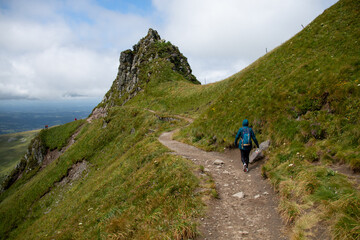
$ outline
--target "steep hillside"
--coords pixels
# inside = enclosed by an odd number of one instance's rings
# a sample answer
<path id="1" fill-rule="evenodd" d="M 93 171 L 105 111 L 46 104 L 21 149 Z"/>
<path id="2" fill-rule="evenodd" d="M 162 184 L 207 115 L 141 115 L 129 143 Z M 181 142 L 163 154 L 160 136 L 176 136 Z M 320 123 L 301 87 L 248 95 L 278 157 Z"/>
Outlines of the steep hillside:
<path id="1" fill-rule="evenodd" d="M 143 88 L 150 88 L 151 84 L 160 85 L 169 82 L 194 85 L 198 83 L 191 73 L 190 67 L 178 49 L 168 42 L 162 41 L 156 32 L 150 28 L 148 35 L 134 47 L 133 57 L 139 56 L 140 61 L 133 61 L 133 66 L 125 69 L 123 65 L 128 63 L 121 60 L 118 77 L 109 92 L 87 121 L 74 125 L 79 121 L 52 129 L 41 131 L 29 146 L 29 154 L 24 157 L 19 167 L 15 168 L 4 185 L 7 190 L 0 195 L 0 239 L 155 239 L 175 239 L 192 238 L 197 234 L 196 219 L 202 213 L 203 205 L 200 198 L 214 193 L 213 184 L 206 175 L 199 179 L 194 174 L 200 169 L 187 160 L 172 154 L 158 142 L 157 138 L 162 131 L 182 126 L 186 123 L 179 118 L 160 113 L 155 113 L 141 107 L 122 105 L 136 95 L 135 92 L 144 92 Z M 119 76 L 129 76 L 131 69 L 135 69 L 133 77 L 125 79 Z M 159 74 L 168 77 L 165 79 L 158 79 L 153 76 Z M 53 160 L 46 162 L 46 155 L 53 155 Z M 202 192 L 194 191 L 201 186 Z M 152 71 L 150 75 L 146 71 Z M 135 75 L 137 80 L 133 81 Z"/>
<path id="2" fill-rule="evenodd" d="M 342 174 L 336 172 L 334 164 L 347 164 L 355 172 L 360 171 L 360 71 L 360 34 L 358 30 L 360 26 L 359 1 L 342 0 L 327 10 L 298 34 L 242 71 L 221 82 L 204 86 L 192 86 L 180 83 L 170 85 L 154 86 L 127 104 L 140 106 L 174 114 L 186 114 L 195 118 L 195 122 L 179 133 L 177 139 L 207 150 L 217 150 L 221 151 L 225 148 L 233 148 L 235 135 L 244 118 L 248 118 L 260 141 L 271 139 L 272 147 L 267 153 L 267 160 L 263 168 L 263 176 L 269 178 L 281 197 L 279 209 L 286 221 L 293 226 L 293 238 L 302 238 L 324 235 L 338 239 L 355 239 L 359 237 L 360 216 L 358 184 Z"/>
<path id="3" fill-rule="evenodd" d="M 244 118 L 248 118 L 260 140 L 271 139 L 272 147 L 268 153 L 268 159 L 263 168 L 264 176 L 269 177 L 282 198 L 279 207 L 286 220 L 294 226 L 294 238 L 302 238 L 316 233 L 317 227 L 325 222 L 331 226 L 332 236 L 337 239 L 358 239 L 360 235 L 360 192 L 341 175 L 328 168 L 321 166 L 344 163 L 349 164 L 354 171 L 360 170 L 360 24 L 360 1 L 342 0 L 326 11 L 298 34 L 288 41 L 263 57 L 244 70 L 227 79 L 227 88 L 205 111 L 194 123 L 182 132 L 178 138 L 208 150 L 220 150 L 224 147 L 232 147 L 236 132 Z"/>
<path id="4" fill-rule="evenodd" d="M 201 172 L 201 167 L 194 166 L 191 162 L 173 154 L 158 142 L 158 137 L 164 131 L 184 127 L 175 138 L 207 150 L 221 150 L 233 147 L 234 137 L 243 119 L 248 117 L 260 141 L 270 138 L 271 142 L 262 170 L 263 176 L 268 178 L 280 195 L 279 211 L 290 227 L 292 239 L 360 239 L 360 202 L 359 185 L 332 169 L 333 164 L 347 163 L 354 171 L 360 170 L 360 113 L 360 48 L 358 42 L 360 38 L 360 1 L 340 0 L 290 40 L 264 56 L 244 70 L 218 83 L 202 86 L 198 84 L 184 56 L 170 43 L 162 40 L 156 31 L 152 30 L 131 50 L 127 50 L 121 54 L 119 72 L 111 88 L 102 101 L 94 110 L 87 122 L 76 128 L 75 142 L 58 158 L 43 168 L 37 168 L 34 173 L 18 180 L 0 196 L 0 237 L 14 239 L 186 239 L 195 237 L 198 230 L 196 219 L 203 214 L 202 198 L 216 195 L 215 184 L 205 176 L 197 177 L 196 172 Z M 44 140 L 47 147 L 56 135 L 50 132 Z M 185 116 L 193 118 L 194 122 L 189 125 L 181 119 Z M 59 132 L 66 132 L 66 126 L 59 126 Z"/>
<path id="5" fill-rule="evenodd" d="M 210 149 L 216 149 L 216 144 L 210 144 L 209 140 L 215 136 L 219 139 L 226 139 L 225 143 L 219 144 L 219 148 L 233 143 L 233 135 L 241 123 L 241 119 L 248 118 L 263 139 L 271 137 L 275 144 L 280 144 L 294 142 L 306 143 L 311 141 L 327 143 L 338 152 L 337 160 L 350 163 L 355 170 L 360 168 L 359 155 L 347 153 L 348 148 L 352 153 L 359 153 L 359 124 L 360 78 L 359 73 L 360 63 L 359 24 L 359 1 L 342 1 L 326 11 L 297 35 L 244 70 L 227 79 L 228 84 L 227 89 L 218 100 L 213 103 L 188 131 L 189 136 L 203 135 L 197 145 Z"/>

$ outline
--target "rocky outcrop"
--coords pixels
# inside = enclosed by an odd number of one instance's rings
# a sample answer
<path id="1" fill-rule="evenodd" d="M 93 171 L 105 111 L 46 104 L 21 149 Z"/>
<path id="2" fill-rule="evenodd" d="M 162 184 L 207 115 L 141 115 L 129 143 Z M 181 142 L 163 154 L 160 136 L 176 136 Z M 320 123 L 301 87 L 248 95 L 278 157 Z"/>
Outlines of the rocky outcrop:
<path id="1" fill-rule="evenodd" d="M 17 179 L 21 178 L 24 173 L 27 173 L 31 171 L 37 171 L 42 164 L 44 160 L 47 150 L 44 143 L 42 141 L 40 136 L 38 135 L 39 136 L 35 137 L 29 145 L 28 149 L 26 153 L 20 161 L 8 176 L 7 176 L 2 184 L 1 188 L 2 191 L 8 189 Z"/>
<path id="2" fill-rule="evenodd" d="M 94 119 L 102 118 L 107 116 L 107 112 L 105 108 L 103 107 L 98 107 L 93 110 L 91 116 L 87 118 L 87 122 L 91 123 Z"/>
<path id="3" fill-rule="evenodd" d="M 150 80 L 152 72 L 147 70 L 151 64 L 154 64 L 158 59 L 162 59 L 172 64 L 172 70 L 181 74 L 187 80 L 195 84 L 200 84 L 192 73 L 192 71 L 186 57 L 184 57 L 177 47 L 166 41 L 161 39 L 156 30 L 149 29 L 148 34 L 135 45 L 133 46 L 133 50 L 128 49 L 122 52 L 119 59 L 120 63 L 117 76 L 113 83 L 111 88 L 104 97 L 103 101 L 100 105 L 105 106 L 106 109 L 114 105 L 122 105 L 138 94 L 146 85 Z"/>

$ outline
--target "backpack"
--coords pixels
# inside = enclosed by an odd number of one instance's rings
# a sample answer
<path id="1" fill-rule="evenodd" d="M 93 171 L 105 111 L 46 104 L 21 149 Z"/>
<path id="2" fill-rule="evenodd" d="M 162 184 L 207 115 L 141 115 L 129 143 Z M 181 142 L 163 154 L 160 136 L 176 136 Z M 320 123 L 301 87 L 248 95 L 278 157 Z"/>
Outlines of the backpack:
<path id="1" fill-rule="evenodd" d="M 245 147 L 252 145 L 251 144 L 251 140 L 250 129 L 246 127 L 244 128 L 242 129 L 244 129 L 242 139 L 242 147 L 246 146 Z"/>

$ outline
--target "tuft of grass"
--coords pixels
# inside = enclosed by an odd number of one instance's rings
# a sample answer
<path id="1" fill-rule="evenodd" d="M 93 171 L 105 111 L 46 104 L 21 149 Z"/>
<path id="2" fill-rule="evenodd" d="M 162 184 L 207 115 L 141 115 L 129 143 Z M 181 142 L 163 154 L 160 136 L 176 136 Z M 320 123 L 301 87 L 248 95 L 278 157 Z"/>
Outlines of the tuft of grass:
<path id="1" fill-rule="evenodd" d="M 294 226 L 293 234 L 292 239 L 301 240 L 306 239 L 319 238 L 323 238 L 326 236 L 319 236 L 312 232 L 311 231 L 311 230 L 320 226 L 317 225 L 321 224 L 320 221 L 321 212 L 318 212 L 314 211 L 307 214 L 306 213 L 300 216 L 295 225 Z"/>
<path id="2" fill-rule="evenodd" d="M 329 206 L 328 213 L 330 215 L 335 219 L 331 221 L 332 223 L 332 232 L 335 239 L 348 239 L 352 240 L 359 239 L 360 235 L 360 197 L 359 193 L 353 193 L 344 196 L 336 201 L 332 202 Z"/>
<path id="3" fill-rule="evenodd" d="M 293 201 L 289 201 L 286 199 L 282 199 L 279 204 L 279 205 L 278 209 L 283 218 L 286 222 L 287 224 L 291 224 L 299 217 L 301 212 L 299 206 Z"/>

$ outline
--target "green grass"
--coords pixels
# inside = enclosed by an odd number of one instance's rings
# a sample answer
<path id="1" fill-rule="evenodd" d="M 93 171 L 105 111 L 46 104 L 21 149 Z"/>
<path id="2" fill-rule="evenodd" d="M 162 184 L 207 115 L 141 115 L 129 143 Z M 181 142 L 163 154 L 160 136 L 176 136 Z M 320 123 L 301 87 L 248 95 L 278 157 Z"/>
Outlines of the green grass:
<path id="1" fill-rule="evenodd" d="M 178 77 L 177 74 L 171 71 L 169 74 L 161 75 L 162 76 L 155 75 L 148 85 L 144 92 L 135 97 L 133 100 L 128 103 L 128 106 L 136 106 L 170 114 L 177 114 L 194 118 L 198 117 L 202 112 L 206 110 L 211 103 L 217 99 L 218 95 L 225 91 L 228 83 L 224 81 L 216 84 L 211 84 L 203 86 L 192 84 L 186 81 L 164 81 L 167 79 L 172 79 Z M 156 79 L 165 79 L 160 85 Z"/>
<path id="2" fill-rule="evenodd" d="M 341 1 L 335 6 L 328 10 L 309 25 L 301 32 L 285 43 L 260 59 L 244 70 L 234 75 L 227 80 L 227 91 L 222 91 L 220 95 L 195 122 L 192 126 L 180 133 L 189 143 L 194 142 L 198 146 L 208 150 L 220 150 L 225 146 L 230 146 L 234 139 L 234 134 L 241 125 L 243 119 L 248 118 L 261 141 L 271 137 L 273 144 L 278 145 L 296 140 L 304 144 L 311 140 L 322 141 L 326 139 L 328 144 L 328 148 L 336 147 L 338 152 L 345 152 L 349 150 L 353 153 L 335 160 L 349 163 L 355 169 L 360 169 L 359 131 L 360 127 L 359 117 L 360 91 L 360 72 L 359 45 L 357 41 L 360 37 L 359 31 L 353 30 L 359 28 L 359 7 L 357 1 Z M 212 143 L 214 137 L 226 141 Z M 204 136 L 199 142 L 199 136 Z"/>
<path id="3" fill-rule="evenodd" d="M 26 153 L 27 147 L 32 139 L 40 130 L 33 130 L 35 131 L 30 131 L 10 134 L 0 135 L 0 175 L 3 176 L 8 174 L 16 165 L 20 161 L 21 157 Z"/>
<path id="4" fill-rule="evenodd" d="M 284 154 L 284 152 L 291 152 L 291 147 L 285 147 L 281 149 L 282 153 L 272 152 L 269 158 L 270 160 L 263 166 L 263 170 L 279 193 L 280 197 L 279 211 L 287 222 L 293 224 L 294 228 L 293 237 L 296 239 L 306 239 L 299 236 L 310 236 L 312 227 L 322 221 L 326 222 L 331 228 L 332 235 L 334 239 L 356 239 L 359 237 L 360 215 L 360 209 L 357 204 L 360 199 L 360 192 L 348 181 L 347 177 L 332 170 L 324 166 L 315 166 L 305 160 L 302 154 Z M 313 223 L 306 227 L 304 219 Z M 298 226 L 302 226 L 301 231 Z"/>
<path id="5" fill-rule="evenodd" d="M 68 123 L 60 126 L 56 126 L 51 128 L 42 130 L 40 133 L 40 137 L 45 144 L 46 148 L 50 150 L 52 150 L 56 149 L 60 150 L 67 145 L 68 141 L 68 140 L 82 124 L 84 124 L 85 120 L 79 120 L 77 121 L 70 122 Z"/>
<path id="6" fill-rule="evenodd" d="M 84 120 L 78 120 L 80 121 L 75 121 L 63 125 L 41 130 L 29 143 L 26 150 L 27 154 L 23 156 L 16 167 L 12 169 L 10 173 L 1 181 L 2 187 L 3 189 L 7 189 L 16 181 L 18 185 L 25 182 L 37 173 L 41 166 L 41 158 L 45 157 L 45 156 L 49 150 L 51 151 L 56 148 L 60 150 L 67 145 L 68 141 L 73 133 L 86 121 Z M 21 175 L 21 177 L 17 182 L 17 180 Z"/>
<path id="7" fill-rule="evenodd" d="M 263 174 L 268 177 L 281 194 L 280 209 L 285 220 L 294 225 L 293 237 L 310 236 L 314 225 L 327 223 L 331 228 L 332 236 L 337 239 L 357 239 L 358 235 L 360 212 L 349 203 L 342 208 L 338 208 L 330 213 L 327 209 L 350 195 L 355 199 L 359 199 L 359 193 L 344 176 L 334 173 L 326 167 L 329 164 L 346 163 L 355 171 L 360 171 L 360 86 L 360 47 L 359 42 L 360 30 L 360 6 L 358 1 L 348 1 L 344 0 L 339 2 L 310 24 L 301 32 L 242 71 L 221 82 L 206 86 L 188 86 L 180 82 L 158 85 L 148 89 L 146 94 L 140 95 L 131 103 L 165 112 L 176 114 L 186 114 L 196 119 L 194 123 L 180 131 L 176 139 L 180 140 L 204 149 L 221 151 L 226 147 L 231 148 L 237 131 L 245 117 L 249 120 L 260 142 L 269 139 L 272 143 L 268 160 L 263 168 Z M 316 215 L 316 219 L 305 229 L 304 219 L 312 218 Z M 325 166 L 318 168 L 312 165 L 313 161 Z M 344 212 L 353 212 L 352 217 Z M 331 218 L 335 211 L 337 217 Z"/>
<path id="8" fill-rule="evenodd" d="M 201 195 L 195 193 L 197 187 L 207 186 L 207 193 L 216 197 L 212 181 L 204 184 L 191 173 L 198 169 L 185 159 L 170 154 L 156 139 L 161 132 L 187 125 L 184 121 L 163 121 L 155 115 L 167 117 L 177 115 L 187 116 L 196 120 L 177 134 L 177 139 L 207 150 L 221 150 L 232 147 L 235 135 L 244 118 L 249 119 L 259 141 L 270 139 L 272 144 L 266 153 L 267 159 L 262 168 L 262 175 L 268 179 L 280 195 L 279 210 L 284 219 L 290 226 L 292 239 L 304 239 L 314 237 L 317 228 L 330 229 L 329 233 L 333 239 L 358 239 L 360 222 L 359 191 L 345 176 L 331 170 L 327 165 L 335 163 L 346 163 L 354 170 L 360 170 L 360 107 L 360 46 L 358 42 L 360 38 L 360 6 L 358 1 L 341 0 L 290 40 L 267 54 L 242 71 L 221 82 L 203 86 L 191 84 L 182 74 L 172 71 L 172 64 L 160 58 L 153 61 L 142 68 L 142 77 L 149 81 L 138 95 L 123 106 L 111 107 L 106 118 L 95 120 L 92 124 L 85 123 L 73 146 L 54 162 L 27 181 L 18 182 L 0 196 L 0 235 L 12 239 L 74 239 L 103 239 L 107 238 L 126 239 L 178 239 L 193 238 L 197 231 L 195 218 L 202 213 Z M 86 160 L 90 167 L 81 179 L 63 188 L 57 187 L 56 183 L 64 177 L 73 164 Z M 44 141 L 49 148 L 59 148 L 71 134 L 72 128 L 62 127 L 63 129 L 48 131 Z M 122 105 L 122 99 L 112 99 L 114 105 Z M 56 139 L 63 131 L 68 132 L 62 137 Z M 145 109 L 155 110 L 156 114 L 150 112 Z M 168 47 L 159 45 L 160 49 Z"/>
<path id="9" fill-rule="evenodd" d="M 66 239 L 73 238 L 87 239 L 108 238 L 131 239 L 168 238 L 172 239 L 193 238 L 197 232 L 195 218 L 202 212 L 201 194 L 194 194 L 195 188 L 199 186 L 199 181 L 192 173 L 196 168 L 189 161 L 177 156 L 168 154 L 168 150 L 157 141 L 157 137 L 161 131 L 170 129 L 184 123 L 180 121 L 168 122 L 159 120 L 153 113 L 140 109 L 119 107 L 112 108 L 105 120 L 100 119 L 83 127 L 73 146 L 58 159 L 21 186 L 15 184 L 10 190 L 10 194 L 0 203 L 0 228 L 3 236 L 12 239 Z M 90 167 L 85 177 L 69 186 L 62 188 L 56 187 L 56 183 L 66 175 L 68 169 L 75 163 L 84 160 L 88 162 Z M 107 121 L 107 127 L 102 129 L 103 121 Z"/>

